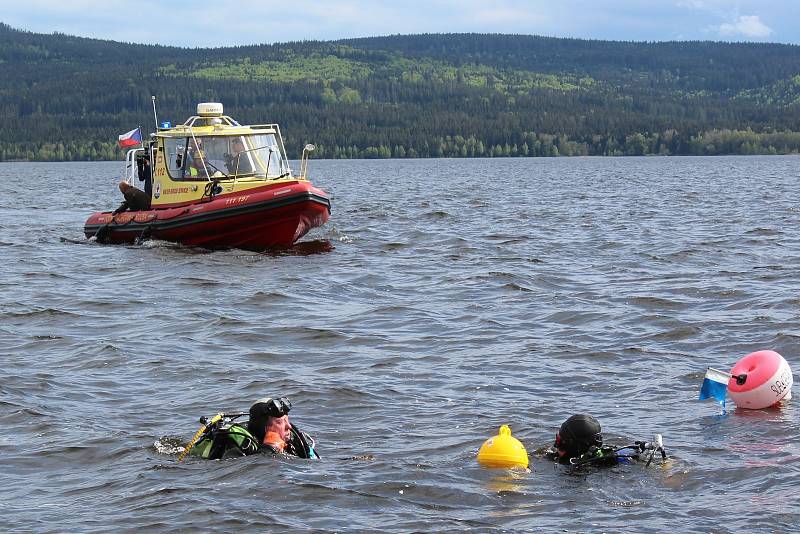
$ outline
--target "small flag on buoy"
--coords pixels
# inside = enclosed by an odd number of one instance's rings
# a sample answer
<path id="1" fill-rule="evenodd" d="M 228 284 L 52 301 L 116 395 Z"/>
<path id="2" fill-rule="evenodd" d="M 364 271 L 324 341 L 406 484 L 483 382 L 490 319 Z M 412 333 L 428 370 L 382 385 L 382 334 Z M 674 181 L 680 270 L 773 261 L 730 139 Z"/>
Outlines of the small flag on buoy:
<path id="1" fill-rule="evenodd" d="M 731 375 L 728 373 L 708 367 L 699 394 L 699 400 L 714 398 L 722 405 L 723 411 L 725 408 L 725 403 L 728 384 Z"/>

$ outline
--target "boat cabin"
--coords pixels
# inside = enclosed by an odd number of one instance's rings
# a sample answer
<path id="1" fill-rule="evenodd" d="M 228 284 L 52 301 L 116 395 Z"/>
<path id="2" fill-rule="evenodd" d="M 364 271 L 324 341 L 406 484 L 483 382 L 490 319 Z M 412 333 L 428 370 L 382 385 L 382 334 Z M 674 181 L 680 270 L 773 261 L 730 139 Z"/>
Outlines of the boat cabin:
<path id="1" fill-rule="evenodd" d="M 219 103 L 202 103 L 197 105 L 197 114 L 175 127 L 163 122 L 145 146 L 127 153 L 126 180 L 134 185 L 134 173 L 138 170 L 140 178 L 143 172 L 152 176 L 151 204 L 154 209 L 195 202 L 220 193 L 231 193 L 261 186 L 268 182 L 305 180 L 306 176 L 294 176 L 288 162 L 280 130 L 277 124 L 243 125 L 223 113 L 223 106 Z M 301 170 L 305 171 L 308 154 L 315 147 L 307 144 L 301 160 Z"/>

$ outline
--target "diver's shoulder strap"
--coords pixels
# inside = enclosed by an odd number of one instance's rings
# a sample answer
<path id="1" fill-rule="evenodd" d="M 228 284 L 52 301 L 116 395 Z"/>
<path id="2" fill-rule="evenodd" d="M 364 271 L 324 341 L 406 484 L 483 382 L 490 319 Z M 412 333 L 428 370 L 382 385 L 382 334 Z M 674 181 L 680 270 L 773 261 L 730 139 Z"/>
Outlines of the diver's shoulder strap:
<path id="1" fill-rule="evenodd" d="M 315 449 L 315 443 L 312 437 L 300 429 L 295 425 L 291 423 L 291 435 L 284 452 L 306 459 L 318 459 L 320 458 Z"/>
<path id="2" fill-rule="evenodd" d="M 228 441 L 244 455 L 248 455 L 253 454 L 259 451 L 260 446 L 256 439 L 245 427 L 238 424 L 233 424 L 225 430 L 227 430 Z"/>

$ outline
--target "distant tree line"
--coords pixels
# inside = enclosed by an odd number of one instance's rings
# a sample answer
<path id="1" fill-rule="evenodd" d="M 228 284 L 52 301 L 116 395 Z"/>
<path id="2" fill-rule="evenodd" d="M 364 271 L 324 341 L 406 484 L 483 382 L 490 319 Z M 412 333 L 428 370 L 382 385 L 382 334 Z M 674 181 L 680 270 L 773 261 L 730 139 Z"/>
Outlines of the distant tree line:
<path id="1" fill-rule="evenodd" d="M 560 135 L 525 132 L 519 136 L 519 142 L 489 145 L 472 135 L 466 138 L 460 135 L 440 137 L 414 145 L 395 144 L 360 147 L 356 145 L 317 145 L 314 158 L 327 159 L 353 159 L 514 157 L 686 155 L 771 155 L 800 153 L 800 132 L 755 133 L 751 130 L 715 130 L 686 138 L 673 131 L 650 134 L 638 133 L 619 138 L 596 135 L 587 140 L 576 140 Z M 113 160 L 121 158 L 122 152 L 115 142 L 70 142 L 17 144 L 0 147 L 0 161 L 78 161 Z"/>
<path id="2" fill-rule="evenodd" d="M 647 134 L 638 133 L 619 138 L 596 135 L 587 140 L 576 140 L 560 135 L 525 132 L 520 137 L 520 142 L 488 145 L 473 136 L 466 138 L 460 135 L 434 138 L 433 143 L 424 142 L 419 148 L 407 147 L 403 144 L 370 146 L 362 149 L 354 145 L 349 146 L 318 147 L 318 157 L 333 159 L 347 159 L 358 158 L 369 159 L 390 158 L 445 157 L 449 158 L 470 157 L 544 157 L 569 156 L 718 155 L 771 155 L 800 153 L 800 132 L 755 133 L 751 130 L 744 131 L 730 130 L 715 130 L 684 139 L 675 131 Z"/>
<path id="3" fill-rule="evenodd" d="M 141 124 L 145 133 L 154 130 L 150 94 L 158 97 L 160 119 L 182 122 L 201 101 L 222 101 L 228 113 L 245 123 L 279 122 L 291 157 L 297 157 L 304 143 L 314 142 L 320 158 L 541 157 L 585 155 L 671 155 L 782 154 L 800 153 L 800 47 L 774 44 L 690 42 L 630 43 L 522 36 L 465 34 L 401 36 L 211 49 L 186 49 L 20 32 L 0 23 L 0 160 L 93 160 L 122 158 L 116 136 Z"/>

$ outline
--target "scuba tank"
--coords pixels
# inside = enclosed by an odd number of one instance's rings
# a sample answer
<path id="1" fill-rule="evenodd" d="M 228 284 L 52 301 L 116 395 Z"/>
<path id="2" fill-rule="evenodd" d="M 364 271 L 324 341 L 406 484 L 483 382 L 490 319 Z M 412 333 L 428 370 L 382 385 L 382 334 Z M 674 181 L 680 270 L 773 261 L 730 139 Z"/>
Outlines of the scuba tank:
<path id="1" fill-rule="evenodd" d="M 578 457 L 570 459 L 569 464 L 573 466 L 579 466 L 588 464 L 613 465 L 620 463 L 629 463 L 633 460 L 642 460 L 646 457 L 645 467 L 649 466 L 652 462 L 656 453 L 660 453 L 663 462 L 667 459 L 667 455 L 663 446 L 663 439 L 661 434 L 656 434 L 652 442 L 639 441 L 635 441 L 633 445 L 625 446 L 617 448 L 610 446 L 593 447 L 584 454 Z"/>
<path id="2" fill-rule="evenodd" d="M 240 413 L 236 414 L 220 414 L 222 417 L 216 416 L 210 421 L 205 417 L 201 417 L 200 421 L 204 426 L 204 431 L 197 440 L 188 447 L 188 454 L 205 459 L 218 459 L 241 456 L 246 456 L 258 452 L 260 447 L 255 437 L 244 427 L 234 422 L 237 418 L 247 414 Z"/>

